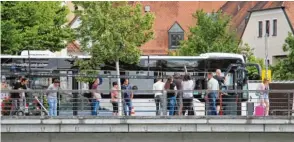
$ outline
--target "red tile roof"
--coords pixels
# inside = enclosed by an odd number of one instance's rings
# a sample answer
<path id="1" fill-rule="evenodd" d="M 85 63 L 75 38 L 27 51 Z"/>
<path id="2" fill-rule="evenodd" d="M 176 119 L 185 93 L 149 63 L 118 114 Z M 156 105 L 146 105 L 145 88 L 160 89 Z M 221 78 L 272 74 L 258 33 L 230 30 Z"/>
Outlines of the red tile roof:
<path id="1" fill-rule="evenodd" d="M 82 55 L 83 54 L 81 50 L 80 45 L 75 41 L 72 42 L 67 45 L 67 53 L 70 55 Z"/>
<path id="2" fill-rule="evenodd" d="M 229 1 L 221 7 L 221 10 L 226 14 L 231 16 L 232 18 L 231 24 L 232 29 L 237 31 L 237 34 L 238 38 L 241 38 L 246 26 L 246 21 L 249 17 L 250 15 L 249 11 L 255 11 L 268 9 L 282 7 L 283 2 L 279 1 Z"/>
<path id="3" fill-rule="evenodd" d="M 288 17 L 290 23 L 292 27 L 292 31 L 294 34 L 294 1 L 286 1 L 284 2 L 283 3 L 284 8 L 285 6 L 285 11 Z"/>

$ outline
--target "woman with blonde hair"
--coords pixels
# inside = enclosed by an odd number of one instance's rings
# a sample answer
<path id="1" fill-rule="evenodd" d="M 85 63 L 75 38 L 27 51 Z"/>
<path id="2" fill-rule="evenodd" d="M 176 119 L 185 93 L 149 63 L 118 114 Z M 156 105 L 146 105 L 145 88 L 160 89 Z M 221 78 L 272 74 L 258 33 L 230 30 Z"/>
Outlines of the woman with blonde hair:
<path id="1" fill-rule="evenodd" d="M 265 116 L 268 116 L 269 114 L 269 81 L 268 79 L 264 79 L 262 83 L 259 88 L 260 92 L 259 91 L 260 95 L 260 104 L 263 105 L 265 104 L 266 107 Z"/>

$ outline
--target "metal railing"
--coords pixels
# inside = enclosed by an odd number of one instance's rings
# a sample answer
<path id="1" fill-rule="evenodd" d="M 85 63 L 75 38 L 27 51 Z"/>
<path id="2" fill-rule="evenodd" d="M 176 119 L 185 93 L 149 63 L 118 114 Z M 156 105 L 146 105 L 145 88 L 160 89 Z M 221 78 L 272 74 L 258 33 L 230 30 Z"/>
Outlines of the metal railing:
<path id="1" fill-rule="evenodd" d="M 294 105 L 293 98 L 294 90 L 270 90 L 268 99 L 260 96 L 259 94 L 260 90 L 235 90 L 215 91 L 215 94 L 208 93 L 208 90 L 169 90 L 165 91 L 159 90 L 132 90 L 134 97 L 133 99 L 126 99 L 124 96 L 125 90 L 119 90 L 123 95 L 112 101 L 109 93 L 102 93 L 102 98 L 96 101 L 93 101 L 98 99 L 92 99 L 91 90 L 60 90 L 56 91 L 38 90 L 1 90 L 2 97 L 1 102 L 1 112 L 2 116 L 11 116 L 18 115 L 31 116 L 31 115 L 44 117 L 49 115 L 53 117 L 56 116 L 72 116 L 74 113 L 78 116 L 107 116 L 118 115 L 116 110 L 123 112 L 122 116 L 179 116 L 185 116 L 189 115 L 194 116 L 205 116 L 209 115 L 228 116 L 254 116 L 258 117 L 277 116 L 283 116 L 290 117 L 294 116 Z M 163 94 L 158 96 L 151 95 L 147 98 L 140 98 L 141 94 L 148 94 L 160 91 Z M 26 92 L 26 97 L 20 98 L 11 98 L 10 94 L 19 94 Z M 47 93 L 58 92 L 57 98 L 51 98 L 46 95 Z M 101 92 L 110 92 L 110 90 L 98 90 Z M 193 93 L 193 98 L 189 98 L 189 94 Z M 56 108 L 56 115 L 55 113 L 54 108 Z M 269 105 L 266 104 L 267 100 Z M 121 105 L 117 105 L 121 102 Z"/>

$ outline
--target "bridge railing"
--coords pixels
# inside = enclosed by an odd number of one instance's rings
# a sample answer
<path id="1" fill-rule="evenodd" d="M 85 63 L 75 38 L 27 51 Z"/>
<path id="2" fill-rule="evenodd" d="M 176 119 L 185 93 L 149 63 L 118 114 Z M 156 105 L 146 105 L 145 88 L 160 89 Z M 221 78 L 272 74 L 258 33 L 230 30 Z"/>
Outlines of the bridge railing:
<path id="1" fill-rule="evenodd" d="M 212 115 L 225 116 L 254 116 L 258 117 L 277 116 L 283 116 L 290 117 L 294 116 L 294 107 L 293 98 L 294 90 L 268 90 L 269 96 L 259 95 L 263 92 L 259 90 L 227 90 L 221 91 L 193 90 L 134 90 L 130 91 L 134 94 L 134 98 L 130 99 L 126 99 L 127 95 L 124 90 L 117 90 L 122 93 L 122 98 L 118 96 L 116 99 L 111 99 L 110 90 L 99 90 L 102 98 L 97 99 L 93 99 L 92 92 L 97 90 L 59 90 L 55 91 L 41 90 L 1 90 L 1 116 L 13 116 L 18 115 L 43 117 L 46 116 L 92 116 L 98 117 L 103 116 L 116 116 L 120 114 L 116 113 L 120 110 L 122 111 L 122 116 L 164 116 L 175 117 L 179 115 L 182 116 L 208 116 Z M 57 93 L 56 97 L 51 95 L 47 96 L 48 93 Z M 144 94 L 153 94 L 148 96 L 140 97 Z M 216 92 L 214 94 L 208 92 Z M 154 94 L 158 92 L 158 96 Z M 22 96 L 18 97 L 21 93 Z"/>

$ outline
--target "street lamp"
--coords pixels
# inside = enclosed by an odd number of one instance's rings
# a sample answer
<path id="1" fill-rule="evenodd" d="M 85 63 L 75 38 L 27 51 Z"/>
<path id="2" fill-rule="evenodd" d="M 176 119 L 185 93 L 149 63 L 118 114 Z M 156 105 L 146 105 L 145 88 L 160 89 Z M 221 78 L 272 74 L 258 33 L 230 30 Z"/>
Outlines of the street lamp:
<path id="1" fill-rule="evenodd" d="M 123 94 L 122 96 L 121 85 L 121 81 L 119 75 L 120 77 L 119 62 L 119 55 L 118 57 L 116 60 L 116 65 L 117 79 L 118 87 L 120 91 L 119 92 L 119 101 L 118 105 L 119 103 L 118 109 L 119 107 L 119 116 L 122 116 L 123 108 L 122 101 L 123 103 L 122 99 L 124 98 L 122 98 Z M 119 45 L 119 49 L 118 47 L 117 53 L 124 48 L 124 46 L 123 42 L 120 42 Z M 118 55 L 120 54 L 116 54 Z"/>
<path id="2" fill-rule="evenodd" d="M 28 72 L 29 70 L 28 75 L 28 79 L 30 83 L 29 84 L 29 88 L 32 88 L 32 84 L 30 79 L 31 73 L 31 64 L 30 51 L 30 46 L 27 46 L 26 48 L 28 51 L 28 58 L 29 64 L 28 69 L 29 67 Z"/>
<path id="3" fill-rule="evenodd" d="M 269 34 L 267 32 L 265 35 L 265 63 L 266 69 L 265 78 L 268 78 L 268 68 L 269 64 L 268 59 L 268 46 L 269 46 L 268 42 L 268 38 Z"/>

